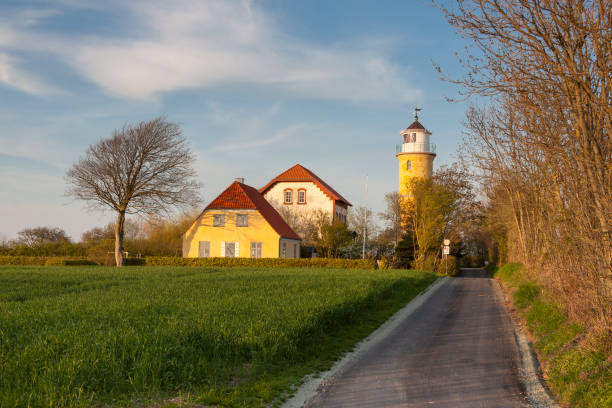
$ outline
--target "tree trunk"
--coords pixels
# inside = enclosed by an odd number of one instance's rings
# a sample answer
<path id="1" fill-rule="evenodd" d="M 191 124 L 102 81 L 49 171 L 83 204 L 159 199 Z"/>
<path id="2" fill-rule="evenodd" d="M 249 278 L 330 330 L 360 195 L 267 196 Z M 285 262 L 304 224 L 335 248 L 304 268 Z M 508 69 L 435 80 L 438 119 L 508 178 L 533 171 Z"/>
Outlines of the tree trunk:
<path id="1" fill-rule="evenodd" d="M 119 211 L 115 228 L 115 252 L 116 266 L 120 267 L 124 266 L 123 249 L 124 228 L 125 216 L 125 211 Z"/>

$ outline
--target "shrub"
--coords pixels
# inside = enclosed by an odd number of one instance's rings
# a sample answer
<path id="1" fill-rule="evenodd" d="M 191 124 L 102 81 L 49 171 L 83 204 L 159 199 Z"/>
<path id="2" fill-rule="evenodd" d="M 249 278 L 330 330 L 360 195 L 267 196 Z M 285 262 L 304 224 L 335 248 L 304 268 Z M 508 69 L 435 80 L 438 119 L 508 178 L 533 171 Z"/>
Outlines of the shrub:
<path id="1" fill-rule="evenodd" d="M 250 258 L 193 258 L 171 257 L 147 257 L 145 265 L 150 266 L 179 266 L 202 267 L 301 267 L 324 268 L 363 269 L 375 269 L 375 261 L 367 259 L 366 260 L 358 259 L 359 260 L 336 258 Z"/>
<path id="2" fill-rule="evenodd" d="M 498 269 L 498 268 L 495 264 L 491 263 L 489 263 L 489 264 L 485 266 L 486 271 L 492 276 L 494 276 L 496 273 Z"/>
<path id="3" fill-rule="evenodd" d="M 68 257 L 54 257 L 32 256 L 0 256 L 0 265 L 23 265 L 46 266 L 71 266 L 92 265 L 96 265 L 96 263 L 84 258 Z"/>
<path id="4" fill-rule="evenodd" d="M 441 260 L 437 267 L 435 271 L 440 274 L 447 274 L 450 276 L 456 276 L 459 271 L 459 259 L 452 255 L 447 255 L 447 261 Z"/>
<path id="5" fill-rule="evenodd" d="M 125 258 L 124 261 L 124 265 L 129 266 L 142 266 L 146 265 L 146 261 L 145 258 L 139 258 L 132 257 L 128 258 Z"/>
<path id="6" fill-rule="evenodd" d="M 17 256 L 5 255 L 0 257 L 0 265 L 45 265 L 47 257 L 33 256 Z"/>

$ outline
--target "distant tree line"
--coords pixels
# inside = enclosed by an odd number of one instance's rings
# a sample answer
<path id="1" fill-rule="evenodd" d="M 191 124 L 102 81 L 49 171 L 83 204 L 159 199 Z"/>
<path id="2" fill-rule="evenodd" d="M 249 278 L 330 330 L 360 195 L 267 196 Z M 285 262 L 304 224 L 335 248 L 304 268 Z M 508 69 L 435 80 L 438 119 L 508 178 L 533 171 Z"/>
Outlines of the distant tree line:
<path id="1" fill-rule="evenodd" d="M 75 242 L 68 237 L 65 231 L 56 227 L 40 227 L 24 229 L 18 233 L 17 239 L 0 243 L 0 255 L 85 257 L 99 264 L 116 265 L 115 252 L 115 223 L 111 222 L 105 226 L 95 227 L 83 233 L 79 242 Z M 159 256 L 182 256 L 182 235 L 198 214 L 196 210 L 162 219 L 156 218 L 142 218 L 127 219 L 124 226 L 125 230 L 123 249 L 130 257 Z"/>

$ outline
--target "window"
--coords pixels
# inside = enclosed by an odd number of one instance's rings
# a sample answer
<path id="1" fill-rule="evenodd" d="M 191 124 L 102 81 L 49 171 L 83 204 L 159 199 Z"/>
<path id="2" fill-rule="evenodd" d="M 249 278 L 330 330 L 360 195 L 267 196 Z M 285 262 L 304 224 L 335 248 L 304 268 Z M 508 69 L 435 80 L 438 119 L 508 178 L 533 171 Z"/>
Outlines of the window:
<path id="1" fill-rule="evenodd" d="M 302 189 L 298 190 L 298 204 L 306 204 L 306 191 L 307 190 Z"/>
<path id="2" fill-rule="evenodd" d="M 225 225 L 225 215 L 223 214 L 216 214 L 214 215 L 213 226 L 217 227 L 221 227 Z"/>
<path id="3" fill-rule="evenodd" d="M 210 241 L 199 241 L 199 246 L 198 257 L 202 258 L 206 258 L 210 257 Z"/>
<path id="4" fill-rule="evenodd" d="M 226 257 L 232 257 L 232 258 L 237 256 L 236 251 L 236 243 L 232 242 L 225 242 L 224 255 Z"/>
<path id="5" fill-rule="evenodd" d="M 415 143 L 416 141 L 416 133 L 412 133 L 411 138 L 411 142 Z"/>
<path id="6" fill-rule="evenodd" d="M 411 162 L 409 159 L 406 163 L 406 170 L 410 170 L 411 168 Z"/>
<path id="7" fill-rule="evenodd" d="M 248 227 L 248 214 L 237 214 L 236 223 L 237 227 Z"/>
<path id="8" fill-rule="evenodd" d="M 251 258 L 261 258 L 262 256 L 262 243 L 260 242 L 251 242 L 250 247 L 250 254 Z"/>
<path id="9" fill-rule="evenodd" d="M 293 258 L 297 258 L 297 244 L 294 244 L 293 249 Z"/>
<path id="10" fill-rule="evenodd" d="M 286 242 L 282 242 L 282 247 L 281 256 L 282 258 L 286 258 Z"/>
<path id="11" fill-rule="evenodd" d="M 292 204 L 292 190 L 290 189 L 288 189 L 284 191 L 284 203 L 287 204 Z"/>

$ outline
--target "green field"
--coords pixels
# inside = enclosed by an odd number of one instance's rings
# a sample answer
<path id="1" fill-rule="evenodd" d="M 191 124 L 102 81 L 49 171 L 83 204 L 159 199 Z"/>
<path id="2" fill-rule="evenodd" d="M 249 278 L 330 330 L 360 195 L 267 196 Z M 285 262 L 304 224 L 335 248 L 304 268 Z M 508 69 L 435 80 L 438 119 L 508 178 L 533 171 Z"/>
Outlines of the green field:
<path id="1" fill-rule="evenodd" d="M 20 267 L 0 267 L 0 406 L 63 407 L 88 406 L 133 406 L 144 407 L 201 404 L 238 407 L 261 406 L 278 399 L 290 385 L 309 372 L 328 368 L 332 362 L 432 282 L 436 276 L 425 272 L 321 269 L 228 269 L 165 267 L 127 267 L 120 269 L 100 267 Z"/>

